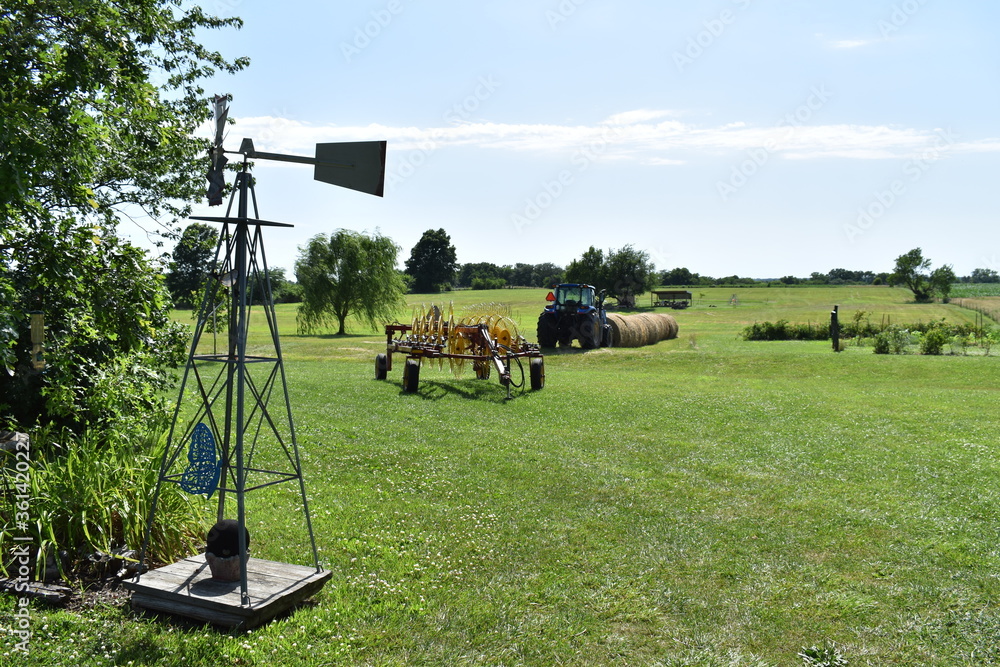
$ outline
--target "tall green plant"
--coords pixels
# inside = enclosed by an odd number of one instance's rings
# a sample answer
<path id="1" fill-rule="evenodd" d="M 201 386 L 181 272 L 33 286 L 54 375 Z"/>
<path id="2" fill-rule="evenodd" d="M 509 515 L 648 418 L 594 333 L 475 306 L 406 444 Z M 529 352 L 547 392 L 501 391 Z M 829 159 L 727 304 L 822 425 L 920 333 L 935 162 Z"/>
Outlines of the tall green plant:
<path id="1" fill-rule="evenodd" d="M 0 500 L 0 544 L 11 545 L 14 537 L 29 536 L 36 551 L 36 576 L 44 577 L 46 558 L 66 553 L 66 558 L 55 558 L 60 574 L 68 577 L 88 555 L 97 552 L 108 554 L 117 549 L 140 549 L 144 538 L 147 519 L 159 472 L 159 466 L 166 443 L 164 424 L 160 422 L 154 428 L 105 439 L 92 430 L 78 436 L 67 430 L 45 427 L 32 432 L 32 451 L 50 453 L 32 462 L 30 472 L 30 521 L 26 532 L 13 521 L 12 495 Z M 194 553 L 204 532 L 205 503 L 200 497 L 187 495 L 175 484 L 163 485 L 157 508 L 157 518 L 151 538 L 149 553 L 152 562 L 169 562 Z M 0 479 L 6 488 L 13 488 L 16 480 L 12 467 L 0 467 Z M 5 567 L 7 558 L 0 558 L 0 570 Z"/>

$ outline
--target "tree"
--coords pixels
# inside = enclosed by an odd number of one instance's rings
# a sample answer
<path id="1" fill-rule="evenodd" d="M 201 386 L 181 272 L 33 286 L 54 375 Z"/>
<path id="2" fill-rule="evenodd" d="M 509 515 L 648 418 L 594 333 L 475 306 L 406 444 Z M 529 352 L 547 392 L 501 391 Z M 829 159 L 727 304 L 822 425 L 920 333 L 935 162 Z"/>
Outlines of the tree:
<path id="1" fill-rule="evenodd" d="M 392 240 L 377 233 L 371 236 L 347 230 L 339 230 L 329 237 L 323 234 L 313 237 L 300 252 L 295 268 L 298 283 L 302 286 L 303 300 L 298 310 L 297 320 L 300 331 L 306 333 L 327 327 L 336 321 L 339 335 L 345 335 L 347 317 L 352 313 L 365 321 L 373 328 L 386 321 L 394 319 L 398 310 L 404 303 L 404 283 L 395 268 L 399 247 Z"/>
<path id="2" fill-rule="evenodd" d="M 528 285 L 536 287 L 550 287 L 553 285 L 561 283 L 565 281 L 565 272 L 563 268 L 551 263 L 542 263 L 534 266 L 532 281 Z"/>
<path id="3" fill-rule="evenodd" d="M 517 263 L 510 269 L 508 283 L 514 286 L 534 286 L 534 272 L 535 266 L 525 263 Z"/>
<path id="4" fill-rule="evenodd" d="M 213 264 L 218 238 L 218 232 L 215 227 L 202 223 L 192 223 L 185 228 L 179 241 L 173 250 L 171 268 L 165 281 L 177 307 L 192 307 L 194 293 L 204 288 L 205 276 L 215 269 Z"/>
<path id="5" fill-rule="evenodd" d="M 154 219 L 166 214 L 176 219 L 188 214 L 190 201 L 202 196 L 208 140 L 195 138 L 194 132 L 210 115 L 200 80 L 221 70 L 233 73 L 248 65 L 246 58 L 230 62 L 200 44 L 203 29 L 242 25 L 238 18 L 215 18 L 195 6 L 175 16 L 173 0 L 137 0 L 127 3 L 63 0 L 11 0 L 0 18 L 0 118 L 4 118 L 0 146 L 0 218 L 30 225 L 59 215 L 101 220 L 107 227 L 115 227 L 120 207 L 137 206 Z"/>
<path id="6" fill-rule="evenodd" d="M 606 277 L 604 273 L 605 263 L 603 251 L 590 246 L 580 259 L 572 261 L 566 268 L 565 279 L 568 283 L 587 284 L 600 288 L 605 287 Z"/>
<path id="7" fill-rule="evenodd" d="M 635 297 L 653 288 L 658 277 L 646 252 L 636 250 L 630 244 L 619 250 L 609 250 L 606 257 L 602 251 L 591 246 L 579 260 L 575 260 L 566 268 L 566 282 L 589 284 L 599 289 L 606 289 L 608 294 L 618 300 L 620 304 L 626 307 L 635 307 Z"/>
<path id="8" fill-rule="evenodd" d="M 149 260 L 146 252 L 126 242 L 107 230 L 81 227 L 71 220 L 41 222 L 38 229 L 18 229 L 16 239 L 6 226 L 0 232 L 0 246 L 7 246 L 0 262 L 0 285 L 7 284 L 10 298 L 0 308 L 14 324 L 6 372 L 0 371 L 0 413 L 9 416 L 25 429 L 37 423 L 55 422 L 81 432 L 85 426 L 111 430 L 127 429 L 149 419 L 150 413 L 162 405 L 161 391 L 172 382 L 171 370 L 183 361 L 187 337 L 184 328 L 170 319 L 170 299 L 160 269 Z M 33 369 L 31 338 L 27 312 L 42 311 L 45 325 L 44 370 Z"/>
<path id="9" fill-rule="evenodd" d="M 272 294 L 275 303 L 296 303 L 302 301 L 302 290 L 299 284 L 287 278 L 284 267 L 270 267 L 268 271 Z"/>
<path id="10" fill-rule="evenodd" d="M 947 302 L 950 294 L 951 287 L 957 280 L 951 265 L 944 265 L 932 271 L 929 281 L 931 288 L 940 296 L 942 300 Z"/>
<path id="11" fill-rule="evenodd" d="M 458 267 L 456 250 L 444 229 L 425 231 L 420 239 L 412 249 L 410 257 L 405 263 L 406 271 L 413 279 L 412 291 L 416 293 L 428 293 L 440 291 L 443 285 L 449 285 L 454 278 Z"/>
<path id="12" fill-rule="evenodd" d="M 892 279 L 892 283 L 901 283 L 913 292 L 915 302 L 927 302 L 931 300 L 936 293 L 946 300 L 950 292 L 951 284 L 956 280 L 951 265 L 944 265 L 929 273 L 931 262 L 929 258 L 923 258 L 921 248 L 916 248 L 896 258 Z"/>
<path id="13" fill-rule="evenodd" d="M 147 410 L 159 404 L 160 392 L 169 381 L 169 369 L 183 359 L 183 333 L 169 318 L 170 303 L 159 268 L 151 263 L 145 253 L 115 236 L 121 210 L 174 221 L 188 213 L 190 200 L 202 195 L 208 143 L 193 136 L 210 113 L 198 82 L 219 70 L 235 73 L 248 63 L 244 58 L 230 62 L 199 44 L 203 29 L 240 25 L 239 19 L 214 19 L 196 7 L 181 11 L 169 0 L 137 0 L 127 3 L 56 0 L 10 0 L 0 14 L 0 297 L 0 358 L 10 372 L 0 372 L 0 411 L 26 428 L 37 422 L 57 421 L 82 431 L 87 425 L 113 429 L 122 422 L 142 420 Z M 46 367 L 41 371 L 32 368 L 28 310 L 44 311 L 46 334 Z"/>
<path id="14" fill-rule="evenodd" d="M 967 282 L 976 283 L 1000 283 L 1000 274 L 995 270 L 984 268 L 978 268 L 973 270 Z"/>
<path id="15" fill-rule="evenodd" d="M 481 285 L 488 284 L 492 286 L 489 289 L 504 287 L 507 282 L 504 275 L 506 273 L 505 268 L 489 262 L 482 262 L 480 263 L 470 263 L 462 264 L 458 272 L 456 284 L 461 287 L 471 287 L 476 279 L 479 279 L 480 289 L 488 289 Z"/>
<path id="16" fill-rule="evenodd" d="M 635 307 L 636 297 L 655 287 L 657 274 L 654 265 L 650 262 L 648 253 L 634 249 L 630 244 L 616 251 L 609 251 L 605 267 L 608 294 L 617 299 L 620 304 L 626 307 Z"/>
<path id="17" fill-rule="evenodd" d="M 679 286 L 695 284 L 695 274 L 686 268 L 678 267 L 671 270 L 662 272 L 660 279 L 660 283 L 665 286 Z"/>

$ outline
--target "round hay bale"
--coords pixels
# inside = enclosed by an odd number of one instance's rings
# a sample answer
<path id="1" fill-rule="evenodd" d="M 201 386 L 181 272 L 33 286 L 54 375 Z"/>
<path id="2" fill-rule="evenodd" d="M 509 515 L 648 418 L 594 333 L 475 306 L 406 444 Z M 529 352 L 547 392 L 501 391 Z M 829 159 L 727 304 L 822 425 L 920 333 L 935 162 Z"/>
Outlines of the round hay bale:
<path id="1" fill-rule="evenodd" d="M 621 347 L 638 347 L 638 334 L 634 325 L 627 316 L 620 316 L 621 334 Z"/>
<path id="2" fill-rule="evenodd" d="M 661 340 L 667 340 L 676 338 L 678 334 L 678 324 L 673 316 L 663 313 L 642 313 L 627 315 L 616 313 L 607 313 L 607 320 L 612 329 L 613 345 L 617 347 L 638 347 L 655 344 Z"/>
<path id="3" fill-rule="evenodd" d="M 624 347 L 623 338 L 623 329 L 624 325 L 621 316 L 616 313 L 607 313 L 606 315 L 608 324 L 611 326 L 612 334 L 612 343 L 613 347 Z"/>
<path id="4" fill-rule="evenodd" d="M 668 339 L 670 332 L 670 322 L 661 314 L 650 314 L 651 318 L 656 322 L 656 342 Z"/>
<path id="5" fill-rule="evenodd" d="M 651 332 L 651 328 L 655 328 L 655 323 L 643 313 L 629 315 L 628 320 L 638 333 L 639 339 L 638 345 L 642 346 L 648 344 L 648 339 L 651 335 L 655 335 L 655 332 Z"/>
<path id="6" fill-rule="evenodd" d="M 660 313 L 656 316 L 661 320 L 662 334 L 661 340 L 668 340 L 677 338 L 679 328 L 675 318 L 671 315 L 663 313 Z"/>
<path id="7" fill-rule="evenodd" d="M 608 320 L 612 327 L 613 343 L 614 347 L 637 347 L 642 345 L 641 338 L 641 331 L 632 317 L 614 313 L 608 315 Z"/>
<path id="8" fill-rule="evenodd" d="M 647 344 L 651 345 L 663 340 L 669 331 L 669 324 L 656 314 L 649 314 L 644 314 L 644 318 L 647 323 L 648 331 L 648 340 Z"/>

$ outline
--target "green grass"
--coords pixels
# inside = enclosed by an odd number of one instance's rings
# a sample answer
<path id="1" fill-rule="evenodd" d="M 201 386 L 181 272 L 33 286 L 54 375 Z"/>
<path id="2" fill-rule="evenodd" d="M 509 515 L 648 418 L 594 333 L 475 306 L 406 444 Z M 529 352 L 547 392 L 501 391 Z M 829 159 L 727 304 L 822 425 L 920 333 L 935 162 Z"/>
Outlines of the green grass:
<path id="1" fill-rule="evenodd" d="M 291 394 L 320 555 L 334 577 L 312 602 L 290 616 L 250 633 L 222 633 L 182 622 L 137 618 L 119 604 L 72 613 L 32 607 L 32 665 L 149 664 L 218 664 L 220 654 L 236 665 L 487 664 L 801 665 L 800 650 L 833 642 L 852 665 L 967 665 L 1000 663 L 996 533 L 1000 527 L 994 418 L 1000 363 L 996 356 L 880 356 L 857 346 L 835 355 L 826 343 L 750 343 L 736 337 L 753 320 L 826 321 L 835 303 L 844 318 L 859 310 L 900 323 L 921 320 L 973 321 L 975 315 L 952 304 L 916 305 L 898 288 L 696 289 L 694 308 L 676 312 L 681 337 L 646 348 L 558 352 L 546 356 L 546 388 L 507 401 L 495 380 L 483 382 L 425 366 L 418 394 L 401 393 L 401 356 L 385 383 L 372 380 L 375 353 L 384 350 L 384 335 L 358 328 L 348 337 L 294 335 L 294 306 L 278 311 Z M 294 491 L 274 487 L 247 502 L 255 556 L 308 563 Z M 530 339 L 546 290 L 502 290 L 412 298 L 411 302 L 509 302 Z M 12 599 L 0 598 L 0 624 L 12 618 Z"/>

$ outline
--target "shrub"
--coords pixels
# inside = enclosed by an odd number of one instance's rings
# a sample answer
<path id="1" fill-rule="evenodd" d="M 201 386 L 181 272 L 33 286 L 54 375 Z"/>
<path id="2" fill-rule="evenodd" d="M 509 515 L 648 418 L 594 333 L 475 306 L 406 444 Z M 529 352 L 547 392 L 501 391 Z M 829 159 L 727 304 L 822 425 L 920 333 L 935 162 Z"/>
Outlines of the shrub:
<path id="1" fill-rule="evenodd" d="M 949 336 L 944 326 L 933 326 L 923 333 L 920 340 L 920 353 L 926 355 L 940 355 L 945 344 L 949 343 Z"/>
<path id="2" fill-rule="evenodd" d="M 909 331 L 897 325 L 891 325 L 874 336 L 874 352 L 877 354 L 904 354 L 909 343 L 910 337 Z"/>
<path id="3" fill-rule="evenodd" d="M 825 340 L 829 338 L 829 332 L 827 328 L 809 323 L 791 324 L 786 320 L 780 320 L 776 322 L 756 322 L 752 325 L 746 327 L 740 334 L 744 340 L 753 341 L 816 340 Z"/>
<path id="4" fill-rule="evenodd" d="M 875 336 L 874 343 L 874 354 L 890 354 L 890 348 L 889 335 L 887 331 L 883 331 Z"/>
<path id="5" fill-rule="evenodd" d="M 989 355 L 991 348 L 996 342 L 1000 341 L 1000 330 L 990 328 L 983 330 L 983 334 L 980 339 L 980 344 L 983 349 L 985 354 Z"/>
<path id="6" fill-rule="evenodd" d="M 953 354 L 961 354 L 964 356 L 968 354 L 968 348 L 974 344 L 974 340 L 972 335 L 959 333 L 952 336 L 950 341 Z"/>
<path id="7" fill-rule="evenodd" d="M 501 277 L 487 277 L 475 276 L 471 282 L 471 289 L 476 290 L 483 290 L 500 289 L 506 286 L 506 280 Z"/>

